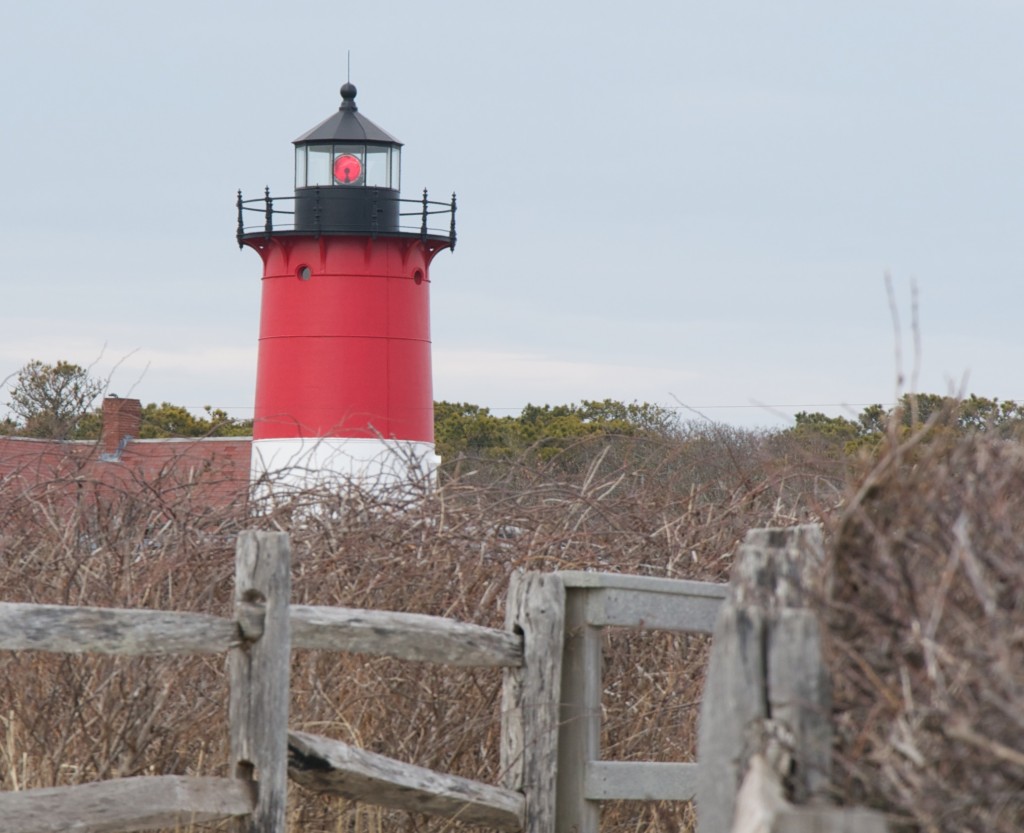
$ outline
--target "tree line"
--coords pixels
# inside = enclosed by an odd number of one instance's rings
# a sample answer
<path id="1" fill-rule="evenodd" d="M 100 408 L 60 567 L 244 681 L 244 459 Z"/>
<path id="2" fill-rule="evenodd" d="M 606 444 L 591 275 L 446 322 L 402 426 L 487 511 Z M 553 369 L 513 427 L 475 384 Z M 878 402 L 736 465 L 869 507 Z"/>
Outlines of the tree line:
<path id="1" fill-rule="evenodd" d="M 578 441 L 602 435 L 674 440 L 684 435 L 677 410 L 652 403 L 627 403 L 605 398 L 564 405 L 528 405 L 517 415 L 496 416 L 486 407 L 468 403 L 435 402 L 435 439 L 438 453 L 447 461 L 466 455 L 495 459 L 514 457 L 531 448 L 543 457 L 558 455 Z M 938 421 L 945 430 L 995 432 L 999 437 L 1018 438 L 1024 434 L 1024 404 L 973 395 L 963 398 L 930 394 L 907 394 L 891 409 L 874 403 L 853 417 L 831 416 L 818 412 L 799 412 L 793 426 L 775 433 L 853 453 L 879 443 L 888 431 L 910 430 L 916 425 Z M 0 422 L 0 435 L 73 440 L 98 440 L 102 424 L 101 409 L 95 405 L 106 386 L 83 367 L 63 360 L 50 365 L 33 359 L 18 372 L 10 388 L 7 406 L 10 414 Z M 165 402 L 143 405 L 140 439 L 164 438 L 252 436 L 252 420 L 232 418 L 224 410 L 207 406 L 200 416 L 181 406 Z"/>

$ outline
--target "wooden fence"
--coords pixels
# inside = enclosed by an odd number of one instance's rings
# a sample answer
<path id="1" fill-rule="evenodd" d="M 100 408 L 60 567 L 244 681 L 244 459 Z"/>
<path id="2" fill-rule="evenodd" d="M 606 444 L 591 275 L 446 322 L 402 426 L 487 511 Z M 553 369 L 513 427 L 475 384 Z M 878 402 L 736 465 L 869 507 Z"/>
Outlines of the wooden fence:
<path id="1" fill-rule="evenodd" d="M 731 585 L 584 572 L 526 573 L 512 576 L 504 631 L 437 617 L 366 610 L 290 605 L 290 556 L 286 534 L 244 532 L 237 545 L 234 615 L 230 618 L 188 613 L 14 604 L 0 604 L 0 649 L 129 654 L 222 653 L 229 655 L 231 777 L 145 776 L 68 787 L 0 793 L 0 833 L 112 832 L 168 828 L 235 817 L 240 831 L 285 833 L 287 777 L 319 792 L 388 807 L 437 815 L 512 833 L 598 833 L 601 800 L 697 800 L 699 833 L 885 833 L 885 817 L 867 810 L 832 808 L 830 789 L 831 721 L 828 678 L 821 655 L 820 626 L 809 604 L 810 588 L 825 588 L 821 529 L 806 527 L 751 531 L 737 553 Z M 414 766 L 324 737 L 287 730 L 291 648 L 357 652 L 414 661 L 503 668 L 500 785 L 491 785 Z M 599 747 L 601 704 L 601 629 L 611 626 L 714 634 L 701 713 L 698 750 L 699 762 L 653 763 L 603 761 Z"/>
<path id="2" fill-rule="evenodd" d="M 504 831 L 596 833 L 602 799 L 690 799 L 694 796 L 696 763 L 617 762 L 600 760 L 601 628 L 608 626 L 710 632 L 726 587 L 698 582 L 576 572 L 515 574 L 510 589 L 504 631 L 424 615 L 290 605 L 290 555 L 286 534 L 246 532 L 237 545 L 234 614 L 231 618 L 189 613 L 0 603 L 0 649 L 142 655 L 228 653 L 231 777 L 143 776 L 83 785 L 0 793 L 0 833 L 46 833 L 69 830 L 91 833 L 172 828 L 234 818 L 240 831 L 284 833 L 286 812 L 286 781 L 289 777 L 311 789 L 379 805 L 443 816 Z M 414 766 L 327 738 L 288 730 L 290 651 L 295 648 L 347 651 L 453 665 L 503 667 L 501 747 L 502 785 L 491 785 Z"/>

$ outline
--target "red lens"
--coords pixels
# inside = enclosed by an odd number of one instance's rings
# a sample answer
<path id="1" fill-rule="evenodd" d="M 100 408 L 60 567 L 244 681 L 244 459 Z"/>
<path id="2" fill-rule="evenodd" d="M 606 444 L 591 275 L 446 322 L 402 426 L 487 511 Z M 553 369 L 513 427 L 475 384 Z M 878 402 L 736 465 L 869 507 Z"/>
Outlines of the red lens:
<path id="1" fill-rule="evenodd" d="M 350 184 L 355 182 L 361 177 L 362 164 L 358 158 L 349 154 L 338 156 L 334 163 L 334 177 L 339 183 L 346 184 Z"/>

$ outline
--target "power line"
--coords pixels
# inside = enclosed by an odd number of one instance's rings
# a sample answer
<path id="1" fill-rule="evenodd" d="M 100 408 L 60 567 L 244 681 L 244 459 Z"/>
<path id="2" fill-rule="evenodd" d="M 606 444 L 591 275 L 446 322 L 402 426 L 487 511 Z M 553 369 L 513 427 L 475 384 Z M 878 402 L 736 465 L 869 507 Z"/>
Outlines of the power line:
<path id="1" fill-rule="evenodd" d="M 836 403 L 786 404 L 769 404 L 765 403 L 749 404 L 722 404 L 700 405 L 657 405 L 666 410 L 702 410 L 725 409 L 759 409 L 763 410 L 778 409 L 788 409 L 797 408 L 801 409 L 834 407 L 849 408 L 862 408 L 877 405 L 893 405 L 897 403 L 881 403 L 877 402 L 857 403 L 844 402 Z M 521 410 L 526 406 L 512 407 L 494 407 L 486 406 L 492 411 L 516 411 Z"/>

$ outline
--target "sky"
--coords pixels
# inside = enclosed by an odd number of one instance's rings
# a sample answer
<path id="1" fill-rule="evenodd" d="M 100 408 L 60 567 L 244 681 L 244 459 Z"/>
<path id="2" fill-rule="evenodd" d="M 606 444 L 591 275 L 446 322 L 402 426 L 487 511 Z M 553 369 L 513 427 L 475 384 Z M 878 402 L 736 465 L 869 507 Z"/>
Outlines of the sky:
<path id="1" fill-rule="evenodd" d="M 252 416 L 262 267 L 256 254 L 235 245 L 235 196 L 292 193 L 292 140 L 337 110 L 349 52 L 360 112 L 403 141 L 402 196 L 458 194 L 458 248 L 437 255 L 430 272 L 435 399 L 475 403 L 505 416 L 525 406 L 608 398 L 662 404 L 686 417 L 750 427 L 784 428 L 800 410 L 848 416 L 912 390 L 1024 400 L 1024 344 L 1020 322 L 1024 292 L 1024 3 L 1017 0 L 730 0 L 499 2 L 425 0 L 388 2 L 40 0 L 5 4 L 0 49 L 1 132 L 0 382 L 32 359 L 86 365 L 118 395 Z"/>

